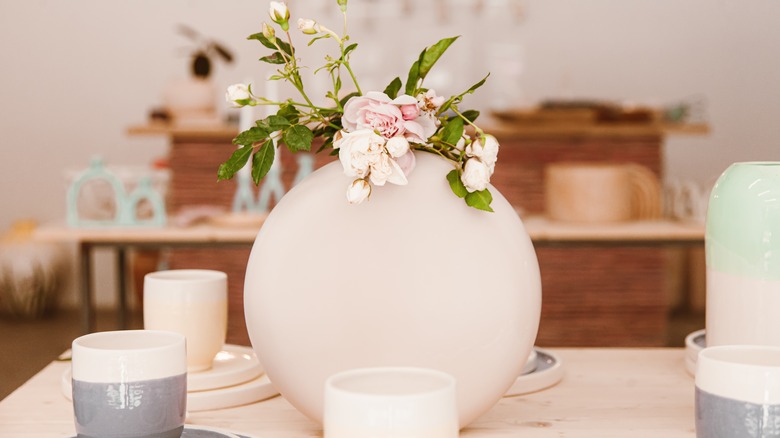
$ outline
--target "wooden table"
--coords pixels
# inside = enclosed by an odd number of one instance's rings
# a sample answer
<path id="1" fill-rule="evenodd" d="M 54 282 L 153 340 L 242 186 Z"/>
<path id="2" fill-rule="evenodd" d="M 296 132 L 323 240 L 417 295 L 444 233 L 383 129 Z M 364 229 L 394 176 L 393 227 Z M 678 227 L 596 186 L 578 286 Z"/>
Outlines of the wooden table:
<path id="1" fill-rule="evenodd" d="M 82 325 L 85 334 L 95 330 L 95 322 L 92 283 L 92 259 L 94 250 L 98 248 L 108 248 L 117 252 L 118 296 L 117 316 L 120 327 L 126 327 L 127 303 L 127 273 L 126 252 L 131 249 L 156 249 L 177 247 L 200 248 L 249 247 L 253 243 L 259 228 L 255 227 L 231 227 L 202 225 L 187 227 L 170 226 L 161 228 L 138 227 L 134 228 L 75 228 L 59 224 L 50 224 L 37 229 L 34 236 L 38 240 L 54 242 L 75 242 L 79 245 Z M 613 246 L 650 247 L 662 245 L 702 245 L 704 236 L 704 224 L 686 223 L 665 220 L 651 221 L 636 221 L 617 224 L 598 224 L 586 225 L 570 224 L 550 221 L 541 216 L 529 216 L 522 220 L 536 248 L 549 247 Z"/>
<path id="2" fill-rule="evenodd" d="M 531 394 L 505 398 L 460 434 L 464 437 L 585 438 L 694 438 L 694 380 L 685 370 L 683 349 L 549 349 L 563 360 L 566 373 L 562 381 L 554 387 Z M 75 436 L 71 404 L 60 392 L 60 377 L 69 364 L 55 361 L 0 403 L 0 437 L 54 438 Z M 259 438 L 288 437 L 293 438 L 322 436 L 320 427 L 300 414 L 282 397 L 235 408 L 189 414 L 188 423 L 222 428 Z"/>

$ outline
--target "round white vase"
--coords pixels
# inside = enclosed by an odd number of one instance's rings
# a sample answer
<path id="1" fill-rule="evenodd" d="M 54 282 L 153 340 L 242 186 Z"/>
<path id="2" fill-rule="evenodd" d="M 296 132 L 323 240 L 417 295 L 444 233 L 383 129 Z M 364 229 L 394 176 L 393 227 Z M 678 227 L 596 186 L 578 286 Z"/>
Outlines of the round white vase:
<path id="1" fill-rule="evenodd" d="M 329 376 L 347 369 L 382 366 L 406 366 L 434 368 L 456 377 L 460 426 L 464 427 L 493 406 L 519 376 L 536 338 L 541 308 L 541 282 L 535 250 L 515 210 L 492 186 L 494 214 L 470 208 L 451 192 L 445 176 L 453 168 L 447 161 L 427 153 L 417 153 L 417 164 L 406 186 L 374 186 L 370 201 L 350 206 L 344 195 L 352 179 L 345 177 L 339 161 L 322 167 L 292 189 L 271 212 L 257 236 L 248 263 L 245 282 L 245 313 L 250 340 L 271 381 L 288 401 L 307 416 L 321 423 L 323 411 L 324 383 Z"/>

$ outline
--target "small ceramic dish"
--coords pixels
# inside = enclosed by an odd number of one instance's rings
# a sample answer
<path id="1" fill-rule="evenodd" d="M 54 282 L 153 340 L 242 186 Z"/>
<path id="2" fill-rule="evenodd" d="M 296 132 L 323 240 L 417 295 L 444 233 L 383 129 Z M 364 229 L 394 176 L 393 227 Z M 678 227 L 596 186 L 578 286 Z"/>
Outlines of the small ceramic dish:
<path id="1" fill-rule="evenodd" d="M 686 369 L 691 375 L 695 375 L 696 363 L 699 352 L 706 347 L 706 342 L 705 329 L 701 329 L 693 332 L 686 336 L 685 341 L 685 363 Z"/>
<path id="2" fill-rule="evenodd" d="M 514 396 L 526 394 L 542 390 L 550 387 L 560 382 L 564 374 L 563 364 L 560 358 L 551 352 L 535 347 L 536 367 L 532 372 L 519 376 L 504 396 Z"/>

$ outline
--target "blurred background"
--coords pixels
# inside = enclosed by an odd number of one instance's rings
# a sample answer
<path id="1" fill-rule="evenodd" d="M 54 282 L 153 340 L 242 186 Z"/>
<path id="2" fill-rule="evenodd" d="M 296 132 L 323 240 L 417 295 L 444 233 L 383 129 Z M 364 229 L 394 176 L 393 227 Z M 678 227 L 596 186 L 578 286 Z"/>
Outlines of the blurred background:
<path id="1" fill-rule="evenodd" d="M 780 3 L 774 0 L 737 1 L 691 0 L 685 2 L 624 0 L 349 0 L 349 34 L 359 45 L 351 60 L 364 90 L 381 89 L 395 76 L 403 78 L 422 48 L 446 36 L 461 35 L 425 82 L 443 95 L 458 93 L 491 72 L 485 89 L 467 97 L 464 106 L 481 110 L 487 116 L 496 111 L 531 108 L 550 101 L 598 101 L 663 110 L 687 108 L 687 122 L 708 125 L 706 135 L 665 137 L 660 168 L 665 181 L 680 181 L 707 188 L 732 161 L 780 160 L 776 145 L 780 126 L 774 119 L 780 112 L 780 88 L 771 86 L 780 75 L 780 58 L 778 54 Z M 230 64 L 212 53 L 210 79 L 214 86 L 217 117 L 222 121 L 237 118 L 237 110 L 229 109 L 221 96 L 229 84 L 251 81 L 259 95 L 267 91 L 288 95 L 286 84 L 269 90 L 263 80 L 274 71 L 256 59 L 267 54 L 258 42 L 245 40 L 267 21 L 267 1 L 229 0 L 108 1 L 102 0 L 0 0 L 0 53 L 3 59 L 0 77 L 0 234 L 22 219 L 41 223 L 62 220 L 66 211 L 65 194 L 73 171 L 85 168 L 95 155 L 112 165 L 147 167 L 165 158 L 170 144 L 167 137 L 127 135 L 129 126 L 146 124 L 155 110 L 163 107 L 165 94 L 178 82 L 191 76 L 192 57 L 206 41 L 217 42 L 234 55 Z M 333 29 L 342 28 L 336 0 L 288 0 L 293 18 L 310 17 Z M 307 49 L 305 37 L 294 28 L 290 31 L 312 73 L 327 53 L 335 54 L 333 41 L 324 40 Z M 76 290 L 71 277 L 59 296 L 64 307 L 77 305 Z M 313 95 L 325 93 L 325 75 L 304 77 Z M 110 306 L 114 299 L 111 288 L 97 288 L 99 306 Z M 98 268 L 96 284 L 111 284 L 112 270 Z M 182 24 L 198 33 L 196 38 L 181 31 Z M 214 180 L 219 162 L 213 162 Z M 106 268 L 111 261 L 97 260 Z"/>

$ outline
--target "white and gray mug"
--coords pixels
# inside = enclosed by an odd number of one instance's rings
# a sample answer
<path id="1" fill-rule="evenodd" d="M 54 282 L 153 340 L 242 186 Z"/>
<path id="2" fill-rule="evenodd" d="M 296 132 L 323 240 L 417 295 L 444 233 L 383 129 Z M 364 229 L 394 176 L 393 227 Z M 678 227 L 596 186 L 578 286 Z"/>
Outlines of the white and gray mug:
<path id="1" fill-rule="evenodd" d="M 172 332 L 144 330 L 127 330 L 92 333 L 78 338 L 72 342 L 72 396 L 76 430 L 79 438 L 178 438 L 182 434 L 186 410 L 187 391 L 186 374 L 186 347 L 184 335 Z"/>
<path id="2" fill-rule="evenodd" d="M 697 438 L 780 438 L 780 347 L 740 345 L 726 345 L 705 348 L 699 353 L 697 361 L 695 399 L 696 432 Z"/>

